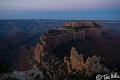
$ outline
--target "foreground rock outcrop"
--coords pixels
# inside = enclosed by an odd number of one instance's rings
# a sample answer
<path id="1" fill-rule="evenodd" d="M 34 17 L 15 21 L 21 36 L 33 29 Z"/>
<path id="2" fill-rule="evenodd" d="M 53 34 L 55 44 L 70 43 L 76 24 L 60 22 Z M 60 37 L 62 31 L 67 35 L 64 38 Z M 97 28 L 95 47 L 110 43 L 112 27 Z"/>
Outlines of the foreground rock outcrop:
<path id="1" fill-rule="evenodd" d="M 87 60 L 84 59 L 83 54 L 81 54 L 79 55 L 76 49 L 77 48 L 72 47 L 71 52 L 71 53 L 70 57 L 65 57 L 64 59 L 64 63 L 66 63 L 68 68 L 67 68 L 69 73 L 70 72 L 73 70 L 77 71 L 81 71 L 85 73 L 86 75 L 91 76 L 94 74 L 99 73 L 104 73 L 102 72 L 108 73 L 106 72 L 111 71 L 103 65 L 101 61 L 101 58 L 96 56 L 96 55 L 91 56 L 93 57 L 88 57 Z"/>

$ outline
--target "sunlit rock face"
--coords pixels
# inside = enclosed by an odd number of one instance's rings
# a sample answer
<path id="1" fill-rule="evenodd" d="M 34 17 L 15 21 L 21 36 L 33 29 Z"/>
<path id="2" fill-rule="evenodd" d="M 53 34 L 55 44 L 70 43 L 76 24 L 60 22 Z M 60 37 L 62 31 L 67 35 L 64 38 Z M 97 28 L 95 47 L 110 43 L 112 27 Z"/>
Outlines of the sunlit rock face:
<path id="1" fill-rule="evenodd" d="M 85 66 L 84 62 L 83 55 L 78 55 L 78 53 L 76 49 L 77 48 L 72 47 L 71 52 L 70 60 L 72 65 L 72 69 L 74 69 L 78 71 L 79 70 L 83 70 L 84 66 Z"/>
<path id="2" fill-rule="evenodd" d="M 35 53 L 34 58 L 39 64 L 41 62 L 40 59 L 41 61 L 40 57 L 41 59 L 43 48 L 43 46 L 38 43 L 35 48 Z"/>
<path id="3" fill-rule="evenodd" d="M 76 49 L 77 48 L 72 47 L 71 52 L 70 59 L 66 58 L 65 56 L 64 61 L 67 65 L 69 71 L 71 67 L 71 71 L 74 70 L 79 71 L 83 71 L 86 75 L 90 76 L 97 73 L 107 72 L 110 70 L 106 68 L 101 62 L 101 58 L 96 56 L 96 55 L 91 56 L 93 57 L 88 57 L 86 61 L 84 59 L 82 54 L 79 55 Z"/>

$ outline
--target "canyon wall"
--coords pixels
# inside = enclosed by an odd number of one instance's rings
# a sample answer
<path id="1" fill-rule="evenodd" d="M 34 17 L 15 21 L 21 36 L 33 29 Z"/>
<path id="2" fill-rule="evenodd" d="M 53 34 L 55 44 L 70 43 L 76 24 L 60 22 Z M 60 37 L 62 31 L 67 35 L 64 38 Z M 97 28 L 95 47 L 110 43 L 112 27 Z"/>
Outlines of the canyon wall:
<path id="1" fill-rule="evenodd" d="M 62 30 L 50 30 L 42 35 L 40 39 L 39 45 L 38 43 L 35 49 L 35 60 L 38 62 L 40 62 L 39 58 L 41 54 L 46 53 L 48 53 L 52 51 L 58 46 L 61 44 L 63 44 L 69 42 L 73 40 L 85 40 L 87 37 L 92 38 L 99 38 L 99 40 L 102 36 L 101 32 L 102 33 L 101 27 L 96 26 L 92 23 L 94 22 L 87 22 L 83 21 L 85 22 L 65 22 L 65 24 L 64 25 Z M 79 27 L 78 29 L 74 29 L 74 28 L 72 30 L 68 28 L 67 29 L 65 28 L 64 27 Z"/>

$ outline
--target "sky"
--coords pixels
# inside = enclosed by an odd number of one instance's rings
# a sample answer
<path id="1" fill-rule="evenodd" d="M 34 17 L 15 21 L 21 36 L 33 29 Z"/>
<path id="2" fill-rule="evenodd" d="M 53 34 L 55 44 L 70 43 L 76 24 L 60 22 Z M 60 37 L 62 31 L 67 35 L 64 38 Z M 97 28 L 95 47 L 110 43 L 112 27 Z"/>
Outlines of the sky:
<path id="1" fill-rule="evenodd" d="M 109 20 L 120 20 L 120 0 L 0 0 L 0 19 L 86 19 Z"/>

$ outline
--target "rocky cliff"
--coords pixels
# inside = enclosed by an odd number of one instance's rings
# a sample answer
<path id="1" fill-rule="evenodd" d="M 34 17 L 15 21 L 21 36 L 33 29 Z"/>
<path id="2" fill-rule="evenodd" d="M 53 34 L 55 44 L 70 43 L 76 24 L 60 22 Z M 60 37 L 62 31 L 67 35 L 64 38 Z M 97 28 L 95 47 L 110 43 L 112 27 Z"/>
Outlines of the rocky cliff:
<path id="1" fill-rule="evenodd" d="M 104 66 L 104 64 L 102 64 L 101 59 L 101 57 L 97 57 L 96 55 L 91 56 L 93 57 L 88 57 L 87 60 L 84 59 L 83 54 L 81 54 L 79 55 L 76 49 L 77 48 L 72 47 L 71 52 L 71 54 L 69 58 L 65 57 L 64 59 L 64 63 L 66 63 L 68 68 L 67 68 L 70 73 L 72 70 L 79 71 L 81 71 L 85 73 L 86 75 L 90 76 L 94 75 L 93 74 L 106 72 L 106 73 L 110 71 L 109 69 Z"/>
<path id="2" fill-rule="evenodd" d="M 68 26 L 66 22 L 64 25 L 64 26 L 69 27 L 71 25 L 72 27 L 76 27 L 75 25 L 77 24 L 77 27 L 80 27 L 79 29 L 72 29 L 72 30 L 68 28 L 69 29 L 58 30 L 60 29 L 56 30 L 50 30 L 42 35 L 40 39 L 40 43 L 39 45 L 37 44 L 35 52 L 35 59 L 38 63 L 40 62 L 39 58 L 42 52 L 43 53 L 48 53 L 52 52 L 55 48 L 61 44 L 67 43 L 71 41 L 78 40 L 85 40 L 87 38 L 95 38 L 100 39 L 102 38 L 102 34 L 101 27 L 99 27 L 93 24 L 93 22 L 89 22 L 86 21 L 82 22 L 70 22 L 70 23 L 68 22 L 69 25 Z"/>

